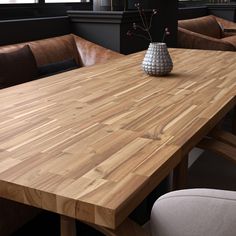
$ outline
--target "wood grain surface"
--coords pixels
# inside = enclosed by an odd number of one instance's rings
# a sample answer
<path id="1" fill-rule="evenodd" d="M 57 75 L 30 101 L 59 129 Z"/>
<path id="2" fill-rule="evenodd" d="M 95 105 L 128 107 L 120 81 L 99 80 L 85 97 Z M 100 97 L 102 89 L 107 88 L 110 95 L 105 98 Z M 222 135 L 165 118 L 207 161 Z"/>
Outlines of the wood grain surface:
<path id="1" fill-rule="evenodd" d="M 172 72 L 168 77 L 150 77 L 143 73 L 140 66 L 145 53 L 143 52 L 113 60 L 105 64 L 82 68 L 6 89 L 0 91 L 0 197 L 30 205 L 94 224 L 114 229 L 123 222 L 135 207 L 153 190 L 168 173 L 178 165 L 183 157 L 222 119 L 227 112 L 235 106 L 236 82 L 236 58 L 234 52 L 205 51 L 197 50 L 169 49 L 175 66 Z"/>

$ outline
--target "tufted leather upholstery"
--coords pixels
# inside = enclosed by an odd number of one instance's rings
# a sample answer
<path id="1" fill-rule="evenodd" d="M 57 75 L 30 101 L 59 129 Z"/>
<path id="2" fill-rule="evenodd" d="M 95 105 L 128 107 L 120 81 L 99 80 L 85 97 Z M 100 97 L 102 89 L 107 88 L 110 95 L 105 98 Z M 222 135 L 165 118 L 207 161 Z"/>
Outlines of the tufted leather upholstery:
<path id="1" fill-rule="evenodd" d="M 178 22 L 179 27 L 195 32 L 201 34 L 212 37 L 220 39 L 222 36 L 222 31 L 220 26 L 216 20 L 216 19 L 214 16 L 210 15 L 209 16 L 186 20 L 182 20 Z"/>
<path id="2" fill-rule="evenodd" d="M 235 48 L 231 43 L 223 41 L 224 40 L 214 38 L 190 31 L 179 27 L 178 30 L 178 47 L 182 48 L 197 49 L 215 50 L 228 51 L 233 51 L 236 49 Z"/>
<path id="3" fill-rule="evenodd" d="M 178 23 L 178 47 L 184 48 L 199 49 L 217 50 L 228 51 L 236 51 L 236 34 L 228 33 L 224 32 L 224 29 L 236 29 L 236 24 L 234 23 L 212 15 L 191 19 L 185 20 L 180 20 Z"/>
<path id="4" fill-rule="evenodd" d="M 78 36 L 72 34 L 51 38 L 34 41 L 23 43 L 11 45 L 3 46 L 0 47 L 0 53 L 8 52 L 16 50 L 22 47 L 27 44 L 29 45 L 33 53 L 36 60 L 37 66 L 40 66 L 52 63 L 69 59 L 74 58 L 80 66 L 89 66 L 95 64 L 104 62 L 110 59 L 116 58 L 122 56 L 121 54 L 115 52 L 102 47 L 86 40 Z"/>
<path id="5" fill-rule="evenodd" d="M 100 63 L 102 63 L 110 59 L 116 58 L 122 56 L 122 55 L 118 53 L 108 49 L 106 49 L 96 44 L 88 42 L 88 41 L 83 39 L 83 38 L 76 36 L 74 36 L 75 41 L 76 43 L 76 47 L 78 51 L 80 59 L 80 64 L 83 66 L 88 66 Z"/>

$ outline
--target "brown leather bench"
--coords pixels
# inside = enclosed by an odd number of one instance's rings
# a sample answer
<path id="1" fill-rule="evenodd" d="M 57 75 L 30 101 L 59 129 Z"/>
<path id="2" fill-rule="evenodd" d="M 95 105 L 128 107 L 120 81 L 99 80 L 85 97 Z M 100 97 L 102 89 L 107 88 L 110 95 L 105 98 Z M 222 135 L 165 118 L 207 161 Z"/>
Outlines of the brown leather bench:
<path id="1" fill-rule="evenodd" d="M 90 66 L 96 64 L 105 62 L 108 60 L 122 56 L 121 54 L 105 48 L 72 34 L 51 38 L 34 41 L 11 45 L 1 46 L 0 49 L 0 68 L 10 67 L 4 73 L 8 75 L 2 75 L 0 70 L 0 87 L 6 87 L 24 82 L 35 79 L 30 77 L 29 72 L 30 69 L 35 70 L 35 68 L 31 69 L 32 65 L 26 65 L 23 60 L 24 60 L 25 54 L 29 53 L 33 54 L 37 69 L 45 66 L 60 63 L 65 63 L 69 60 L 73 60 L 77 67 Z M 12 60 L 5 56 L 8 53 L 12 53 L 14 58 L 16 58 L 16 60 L 13 59 L 7 66 L 7 61 Z M 9 77 L 9 72 L 14 78 L 12 82 L 1 77 Z M 24 50 L 22 48 L 28 44 L 29 48 Z M 32 64 L 30 59 L 26 56 L 28 63 Z M 21 69 L 18 67 L 25 67 L 29 69 L 27 70 Z M 35 75 L 36 72 L 34 70 L 34 77 L 38 78 L 39 76 Z M 29 73 L 25 76 L 28 78 L 23 78 L 25 73 Z M 23 61 L 19 62 L 19 57 Z M 19 65 L 14 65 L 17 64 L 16 61 L 17 59 Z M 22 57 L 17 54 L 22 54 Z M 14 79 L 17 77 L 17 80 Z"/>
<path id="2" fill-rule="evenodd" d="M 232 51 L 236 51 L 236 23 L 211 15 L 206 16 L 192 19 L 182 20 L 178 20 L 178 47 L 182 48 L 199 49 L 213 50 Z"/>

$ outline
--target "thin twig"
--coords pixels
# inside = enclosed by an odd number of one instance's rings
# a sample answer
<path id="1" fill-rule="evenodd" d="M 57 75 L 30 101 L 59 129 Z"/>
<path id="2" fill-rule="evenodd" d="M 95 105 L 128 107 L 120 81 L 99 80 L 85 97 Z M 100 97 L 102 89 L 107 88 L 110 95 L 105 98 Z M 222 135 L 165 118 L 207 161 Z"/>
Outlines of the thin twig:
<path id="1" fill-rule="evenodd" d="M 138 10 L 142 23 L 144 28 L 146 29 L 147 28 L 144 21 L 140 8 L 138 8 Z"/>
<path id="2" fill-rule="evenodd" d="M 152 37 L 149 30 L 148 25 L 147 19 L 145 14 L 143 12 L 145 22 L 146 24 L 146 32 L 148 33 L 151 43 L 153 41 L 152 38 Z"/>
<path id="3" fill-rule="evenodd" d="M 166 35 L 167 37 L 170 33 L 168 28 L 166 27 L 164 30 L 162 41 L 163 42 L 164 42 Z"/>
<path id="4" fill-rule="evenodd" d="M 150 18 L 149 25 L 148 29 L 150 30 L 152 26 L 153 16 L 156 15 L 157 12 L 156 9 L 153 9 L 153 11 Z"/>
<path id="5" fill-rule="evenodd" d="M 146 25 L 145 21 L 146 21 L 146 17 L 144 13 L 145 19 L 145 20 L 144 20 L 142 12 L 138 6 L 138 11 L 143 25 L 144 27 L 144 31 L 147 32 L 147 33 L 149 37 L 149 41 L 152 42 L 152 40 L 153 42 L 152 37 L 148 29 L 148 25 Z"/>
<path id="6" fill-rule="evenodd" d="M 141 31 L 146 31 L 146 29 L 141 26 L 137 24 L 136 25 L 135 24 L 136 28 L 143 30 Z"/>
<path id="7" fill-rule="evenodd" d="M 165 30 L 163 34 L 162 42 L 164 42 L 166 34 Z"/>
<path id="8" fill-rule="evenodd" d="M 133 33 L 132 34 L 133 36 L 137 36 L 138 37 L 143 38 L 151 42 L 152 42 L 149 38 L 141 34 Z"/>
<path id="9" fill-rule="evenodd" d="M 145 23 L 146 28 L 148 28 L 148 24 L 146 16 L 144 12 L 145 11 L 142 11 L 143 15 L 143 16 Z"/>
<path id="10" fill-rule="evenodd" d="M 131 36 L 131 35 L 146 39 L 147 40 L 151 42 L 153 42 L 153 40 L 152 36 L 150 32 L 150 30 L 152 26 L 153 19 L 153 15 L 154 15 L 158 12 L 154 8 L 150 17 L 150 21 L 148 21 L 148 19 L 143 9 L 141 8 L 139 3 L 135 3 L 135 7 L 137 8 L 141 21 L 141 25 L 139 25 L 135 23 L 133 23 L 133 30 L 137 30 L 138 29 L 144 32 L 143 34 L 139 34 L 129 31 L 128 30 L 127 35 Z M 165 32 L 166 35 L 170 33 L 169 32 Z M 165 36 L 165 34 L 163 39 L 164 41 Z"/>
<path id="11" fill-rule="evenodd" d="M 150 30 L 152 26 L 152 19 L 154 14 L 152 14 L 150 18 L 150 20 L 148 30 Z"/>

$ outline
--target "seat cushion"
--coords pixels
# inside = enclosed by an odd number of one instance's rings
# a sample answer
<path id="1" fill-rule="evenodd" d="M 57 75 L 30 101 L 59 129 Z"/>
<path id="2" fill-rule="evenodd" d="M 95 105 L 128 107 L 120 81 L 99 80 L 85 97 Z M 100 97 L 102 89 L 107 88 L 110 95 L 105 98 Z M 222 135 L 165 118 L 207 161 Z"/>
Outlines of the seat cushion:
<path id="1" fill-rule="evenodd" d="M 234 45 L 235 48 L 236 46 L 236 35 L 232 36 L 222 38 L 223 41 L 228 42 L 233 45 Z"/>
<path id="2" fill-rule="evenodd" d="M 76 63 L 79 64 L 79 56 L 73 36 L 74 35 L 66 35 L 64 36 L 56 37 L 40 40 L 30 42 L 29 45 L 35 57 L 38 66 L 40 66 L 58 62 L 68 60 L 72 58 L 75 59 Z"/>
<path id="3" fill-rule="evenodd" d="M 28 45 L 25 45 L 25 46 L 17 50 L 12 51 L 7 53 L 0 53 L 0 83 L 1 87 L 6 87 L 22 83 L 33 80 L 33 79 L 37 78 L 38 75 L 36 62 L 34 57 Z"/>
<path id="4" fill-rule="evenodd" d="M 36 61 L 37 65 L 37 66 L 41 66 L 66 60 L 73 58 L 79 66 L 80 63 L 79 56 L 73 35 L 69 33 L 69 35 L 60 36 L 56 37 L 38 40 L 29 42 L 10 45 L 2 46 L 0 48 L 0 53 L 4 53 L 22 48 L 25 45 L 29 45 L 32 51 Z"/>
<path id="5" fill-rule="evenodd" d="M 39 67 L 38 70 L 39 76 L 42 77 L 48 76 L 63 72 L 74 69 L 79 68 L 79 67 L 74 59 L 68 59 L 70 60 L 66 60 L 58 62 L 45 65 Z"/>
<path id="6" fill-rule="evenodd" d="M 217 38 L 221 38 L 222 36 L 222 30 L 220 26 L 216 20 L 213 16 L 209 15 L 210 16 L 206 16 L 192 19 L 185 20 L 182 20 L 178 21 L 178 26 L 185 29 L 201 34 L 212 37 Z"/>
<path id="7" fill-rule="evenodd" d="M 210 236 L 221 236 L 223 235 L 232 236 L 236 235 L 235 218 L 236 220 L 236 192 L 232 191 L 217 190 L 211 189 L 190 189 L 186 190 L 181 190 L 168 193 L 159 198 L 154 204 L 151 215 L 151 225 L 152 235 L 171 236 Z"/>

